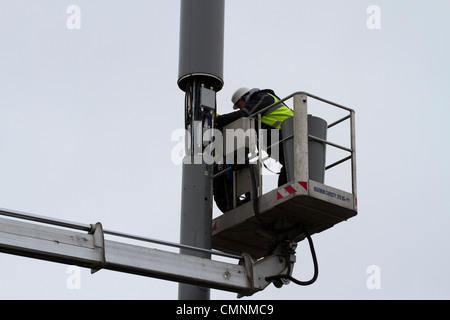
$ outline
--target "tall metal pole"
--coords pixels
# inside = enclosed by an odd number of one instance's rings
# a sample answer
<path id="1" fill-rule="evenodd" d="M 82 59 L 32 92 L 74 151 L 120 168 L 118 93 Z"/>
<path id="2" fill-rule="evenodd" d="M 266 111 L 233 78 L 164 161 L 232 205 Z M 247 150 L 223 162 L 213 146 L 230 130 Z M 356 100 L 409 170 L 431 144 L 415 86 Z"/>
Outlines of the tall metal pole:
<path id="1" fill-rule="evenodd" d="M 184 244 L 207 249 L 211 249 L 212 193 L 212 168 L 206 164 L 202 155 L 205 146 L 204 135 L 213 127 L 214 117 L 216 113 L 216 94 L 223 86 L 224 9 L 224 0 L 181 0 L 179 66 L 179 74 L 178 85 L 186 94 L 185 102 L 186 154 L 183 163 L 181 213 L 180 242 Z M 210 296 L 210 289 L 187 284 L 179 284 L 179 300 L 208 300 Z M 210 259 L 210 255 L 181 248 L 181 253 L 199 256 Z"/>

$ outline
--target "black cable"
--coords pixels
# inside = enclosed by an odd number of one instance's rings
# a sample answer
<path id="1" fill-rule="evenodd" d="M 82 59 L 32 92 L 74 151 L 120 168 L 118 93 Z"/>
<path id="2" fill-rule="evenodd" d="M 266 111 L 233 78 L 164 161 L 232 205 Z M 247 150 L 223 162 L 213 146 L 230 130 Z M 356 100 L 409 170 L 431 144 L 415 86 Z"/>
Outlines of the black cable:
<path id="1" fill-rule="evenodd" d="M 270 281 L 282 279 L 287 279 L 295 283 L 295 284 L 305 286 L 313 284 L 317 279 L 318 277 L 318 264 L 316 255 L 312 239 L 308 232 L 305 229 L 303 230 L 309 243 L 311 253 L 313 261 L 314 267 L 314 274 L 312 278 L 310 280 L 306 281 L 301 281 L 296 279 L 290 275 L 291 269 L 290 256 L 290 252 L 286 253 L 286 256 L 287 270 L 286 274 L 270 276 L 265 278 L 265 280 L 269 282 Z"/>

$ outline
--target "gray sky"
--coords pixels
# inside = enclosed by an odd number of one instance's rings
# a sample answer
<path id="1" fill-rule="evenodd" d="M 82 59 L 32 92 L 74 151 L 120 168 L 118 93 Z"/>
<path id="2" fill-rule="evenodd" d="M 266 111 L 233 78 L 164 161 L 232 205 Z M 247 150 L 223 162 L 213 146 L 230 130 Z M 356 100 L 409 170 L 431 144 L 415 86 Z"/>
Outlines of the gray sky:
<path id="1" fill-rule="evenodd" d="M 273 88 L 282 98 L 301 89 L 356 109 L 358 182 L 358 216 L 327 231 L 313 236 L 319 263 L 319 279 L 314 285 L 304 288 L 292 284 L 281 289 L 272 286 L 250 299 L 448 299 L 450 284 L 447 274 L 450 266 L 449 245 L 446 228 L 450 223 L 448 202 L 449 152 L 445 149 L 450 135 L 447 123 L 449 116 L 450 45 L 448 41 L 450 3 L 446 1 L 325 0 L 313 1 L 226 0 L 224 87 L 218 94 L 218 112 L 231 112 L 230 96 L 240 86 Z M 0 0 L 0 207 L 84 223 L 102 222 L 104 228 L 175 242 L 179 241 L 181 166 L 171 162 L 171 150 L 178 143 L 171 140 L 172 133 L 184 126 L 184 94 L 178 88 L 179 1 L 172 1 Z M 177 299 L 177 283 L 102 270 L 91 276 L 89 269 L 81 269 L 79 290 L 67 287 L 70 268 L 65 265 L 0 254 L 0 299 Z M 300 243 L 294 277 L 310 279 L 312 264 L 306 243 Z M 70 4 L 80 7 L 80 29 L 69 29 L 66 24 Z M 367 285 L 369 266 L 378 266 L 381 288 L 371 290 Z M 367 10 L 373 4 L 380 9 L 379 29 L 369 29 L 367 23 L 373 13 Z M 211 299 L 235 299 L 236 294 L 212 290 Z"/>

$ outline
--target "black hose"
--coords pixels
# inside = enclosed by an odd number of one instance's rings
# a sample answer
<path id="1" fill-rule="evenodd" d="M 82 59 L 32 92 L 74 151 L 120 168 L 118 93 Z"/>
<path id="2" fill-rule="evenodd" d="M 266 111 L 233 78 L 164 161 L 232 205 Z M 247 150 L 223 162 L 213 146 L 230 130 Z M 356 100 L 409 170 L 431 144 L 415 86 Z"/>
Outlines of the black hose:
<path id="1" fill-rule="evenodd" d="M 312 239 L 308 232 L 305 230 L 303 230 L 309 243 L 311 253 L 313 261 L 314 267 L 314 274 L 312 278 L 310 280 L 306 281 L 301 281 L 296 279 L 290 275 L 291 271 L 290 255 L 289 251 L 286 255 L 287 270 L 286 274 L 270 276 L 265 278 L 265 280 L 269 282 L 275 280 L 283 279 L 287 279 L 295 283 L 295 284 L 305 286 L 313 284 L 317 279 L 318 277 L 318 264 L 316 255 Z"/>

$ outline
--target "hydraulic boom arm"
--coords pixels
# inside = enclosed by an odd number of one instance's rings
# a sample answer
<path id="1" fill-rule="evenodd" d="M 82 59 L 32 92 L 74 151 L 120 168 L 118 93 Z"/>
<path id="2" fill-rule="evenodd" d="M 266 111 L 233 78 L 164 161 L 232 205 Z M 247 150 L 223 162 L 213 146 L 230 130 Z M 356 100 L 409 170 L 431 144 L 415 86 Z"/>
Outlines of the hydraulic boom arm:
<path id="1" fill-rule="evenodd" d="M 7 218 L 0 218 L 0 251 L 7 253 L 50 261 L 75 265 L 90 268 L 92 273 L 102 269 L 106 269 L 184 283 L 193 284 L 237 293 L 241 296 L 249 296 L 267 287 L 272 281 L 265 281 L 266 277 L 284 273 L 287 269 L 285 254 L 278 254 L 255 261 L 249 256 L 244 255 L 237 264 L 229 263 L 141 246 L 109 240 L 105 240 L 105 232 L 100 223 L 92 224 L 87 233 L 32 222 L 15 220 Z M 1 209 L 0 213 L 7 214 L 7 210 Z M 53 221 L 49 218 L 45 218 L 49 222 Z"/>

